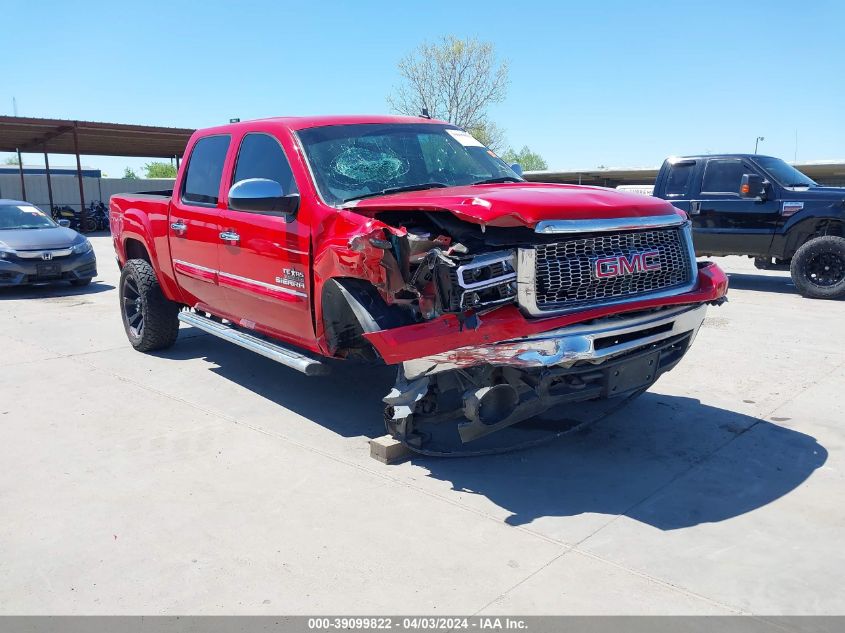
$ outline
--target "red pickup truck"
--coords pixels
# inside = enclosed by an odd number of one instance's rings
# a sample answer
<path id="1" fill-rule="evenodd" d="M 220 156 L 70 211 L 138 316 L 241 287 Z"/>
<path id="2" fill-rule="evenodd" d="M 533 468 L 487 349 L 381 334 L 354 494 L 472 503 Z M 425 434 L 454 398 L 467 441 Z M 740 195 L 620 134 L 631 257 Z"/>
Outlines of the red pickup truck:
<path id="1" fill-rule="evenodd" d="M 422 448 L 433 431 L 447 429 L 461 445 L 536 415 L 555 405 L 639 393 L 679 362 L 695 338 L 708 305 L 724 302 L 728 279 L 714 263 L 696 263 L 687 215 L 666 201 L 594 187 L 529 183 L 468 133 L 450 124 L 423 118 L 380 116 L 270 118 L 197 131 L 190 140 L 172 192 L 112 196 L 110 222 L 121 275 L 119 292 L 122 317 L 130 343 L 140 351 L 163 349 L 176 342 L 180 321 L 310 375 L 326 373 L 335 358 L 398 366 L 397 383 L 385 398 L 387 431 L 413 448 Z"/>

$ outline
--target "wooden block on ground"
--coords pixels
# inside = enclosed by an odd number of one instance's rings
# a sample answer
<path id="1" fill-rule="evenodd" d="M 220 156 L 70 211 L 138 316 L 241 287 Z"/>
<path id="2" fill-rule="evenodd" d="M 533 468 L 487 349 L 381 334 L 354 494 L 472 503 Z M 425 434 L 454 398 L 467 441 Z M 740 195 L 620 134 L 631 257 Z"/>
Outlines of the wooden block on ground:
<path id="1" fill-rule="evenodd" d="M 406 446 L 389 435 L 384 435 L 370 440 L 370 453 L 371 457 L 385 464 L 396 464 L 408 458 L 413 453 Z"/>

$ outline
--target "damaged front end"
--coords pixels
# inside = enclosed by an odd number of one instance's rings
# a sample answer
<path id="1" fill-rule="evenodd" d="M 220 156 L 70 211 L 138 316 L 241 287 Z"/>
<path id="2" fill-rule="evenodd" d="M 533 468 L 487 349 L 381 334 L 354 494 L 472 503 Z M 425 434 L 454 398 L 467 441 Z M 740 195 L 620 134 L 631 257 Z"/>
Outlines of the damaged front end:
<path id="1" fill-rule="evenodd" d="M 723 302 L 727 287 L 725 275 L 713 264 L 696 265 L 688 225 L 678 216 L 661 219 L 661 226 L 589 235 L 542 235 L 526 227 L 486 227 L 465 222 L 446 212 L 377 213 L 365 228 L 333 252 L 338 261 L 356 270 L 346 278 L 334 277 L 324 282 L 323 309 L 327 346 L 335 356 L 379 359 L 398 366 L 397 383 L 384 399 L 387 431 L 414 450 L 426 451 L 428 446 L 451 446 L 450 453 L 472 452 L 488 435 L 540 415 L 552 408 L 569 403 L 631 397 L 643 391 L 682 359 L 703 322 L 707 304 Z M 614 270 L 607 262 L 620 261 L 619 267 L 642 265 L 624 278 L 596 279 L 596 261 L 604 267 L 599 272 Z"/>
<path id="2" fill-rule="evenodd" d="M 516 247 L 506 241 L 485 239 L 484 230 L 442 213 L 394 214 L 388 212 L 371 219 L 342 243 L 332 244 L 319 255 L 315 263 L 316 274 L 324 277 L 321 304 L 324 346 L 331 355 L 343 357 L 367 357 L 369 345 L 363 336 L 369 333 L 401 326 L 431 322 L 445 315 L 453 315 L 472 326 L 474 315 L 507 304 L 515 303 L 517 298 Z"/>
<path id="3" fill-rule="evenodd" d="M 646 389 L 679 362 L 691 344 L 704 318 L 706 305 L 650 312 L 625 318 L 611 317 L 580 326 L 572 326 L 534 336 L 488 344 L 469 346 L 402 362 L 396 386 L 386 398 L 386 425 L 389 432 L 412 448 L 423 449 L 434 436 L 442 443 L 449 443 L 448 434 L 453 445 L 460 446 L 539 415 L 556 405 L 593 400 L 630 396 Z"/>

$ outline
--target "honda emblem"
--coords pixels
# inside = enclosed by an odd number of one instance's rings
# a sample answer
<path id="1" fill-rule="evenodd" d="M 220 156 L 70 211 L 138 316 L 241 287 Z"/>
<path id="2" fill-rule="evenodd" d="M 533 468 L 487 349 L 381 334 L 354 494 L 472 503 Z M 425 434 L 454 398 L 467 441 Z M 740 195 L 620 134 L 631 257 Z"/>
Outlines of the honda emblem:
<path id="1" fill-rule="evenodd" d="M 45 251 L 47 252 L 42 252 L 41 256 L 43 260 L 47 261 L 52 260 L 53 256 L 53 253 L 49 251 Z"/>

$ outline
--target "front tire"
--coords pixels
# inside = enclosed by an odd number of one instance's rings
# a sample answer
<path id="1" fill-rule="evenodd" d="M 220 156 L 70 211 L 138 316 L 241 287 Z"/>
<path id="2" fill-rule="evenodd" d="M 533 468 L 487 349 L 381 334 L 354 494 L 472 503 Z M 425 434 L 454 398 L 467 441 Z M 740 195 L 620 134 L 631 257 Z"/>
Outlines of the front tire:
<path id="1" fill-rule="evenodd" d="M 173 345 L 178 335 L 179 325 L 178 317 L 179 305 L 167 299 L 162 292 L 152 266 L 144 260 L 134 259 L 128 261 L 122 270 L 119 289 L 121 311 L 124 327 L 129 341 L 136 350 L 144 352 L 165 349 Z"/>
<path id="2" fill-rule="evenodd" d="M 828 235 L 812 239 L 800 247 L 792 259 L 790 271 L 793 282 L 801 295 L 809 298 L 826 299 L 836 299 L 845 297 L 845 238 L 837 236 Z"/>

